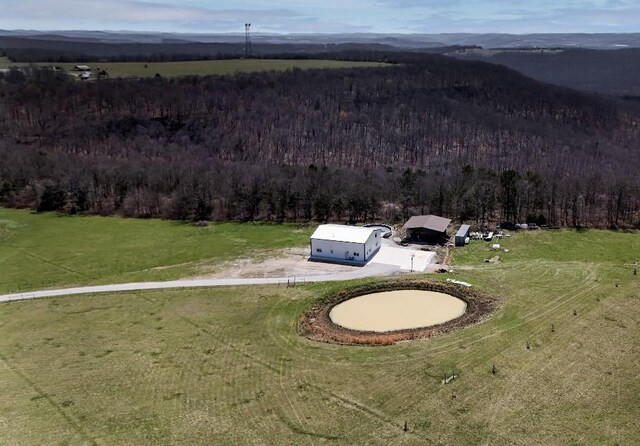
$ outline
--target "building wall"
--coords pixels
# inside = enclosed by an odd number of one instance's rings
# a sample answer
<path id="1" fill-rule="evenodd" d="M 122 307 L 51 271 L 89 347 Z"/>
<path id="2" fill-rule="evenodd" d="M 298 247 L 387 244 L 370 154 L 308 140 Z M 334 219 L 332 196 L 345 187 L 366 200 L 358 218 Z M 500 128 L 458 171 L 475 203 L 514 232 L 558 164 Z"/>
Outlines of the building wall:
<path id="1" fill-rule="evenodd" d="M 311 239 L 311 257 L 321 259 L 330 259 L 344 261 L 344 260 L 365 262 L 365 244 L 343 242 L 338 241 L 315 239 Z"/>
<path id="2" fill-rule="evenodd" d="M 365 254 L 365 260 L 369 260 L 379 249 L 381 245 L 381 241 L 382 237 L 381 231 L 374 231 L 365 244 L 364 250 Z"/>
<path id="3" fill-rule="evenodd" d="M 356 243 L 337 241 L 318 239 L 310 239 L 310 245 L 311 257 L 315 259 L 322 259 L 343 261 L 366 262 L 377 252 L 381 245 L 382 236 L 380 231 L 373 231 L 365 243 Z"/>

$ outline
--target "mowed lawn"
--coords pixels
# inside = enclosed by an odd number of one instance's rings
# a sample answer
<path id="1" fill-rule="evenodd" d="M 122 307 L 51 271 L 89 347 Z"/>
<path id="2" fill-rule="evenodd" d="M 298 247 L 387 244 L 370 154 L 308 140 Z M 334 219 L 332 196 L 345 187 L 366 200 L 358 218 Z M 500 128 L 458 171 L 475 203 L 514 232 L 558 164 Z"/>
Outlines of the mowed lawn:
<path id="1" fill-rule="evenodd" d="M 211 271 L 222 262 L 236 258 L 260 256 L 277 249 L 308 244 L 308 238 L 313 228 L 286 224 L 213 223 L 206 227 L 196 227 L 189 223 L 158 220 L 146 220 L 88 216 L 67 216 L 51 213 L 37 214 L 24 210 L 0 209 L 0 293 L 60 286 L 178 279 Z"/>
<path id="2" fill-rule="evenodd" d="M 299 337 L 295 329 L 302 311 L 318 297 L 353 284 L 310 284 L 300 287 L 268 286 L 148 292 L 59 298 L 0 304 L 0 382 L 2 386 L 0 444 L 101 444 L 348 445 L 635 445 L 640 431 L 640 278 L 633 274 L 634 256 L 640 252 L 640 234 L 599 231 L 522 232 L 501 243 L 511 251 L 499 254 L 499 263 L 484 263 L 483 258 L 496 256 L 483 241 L 454 251 L 454 276 L 498 297 L 499 311 L 483 322 L 440 337 L 388 347 L 350 347 L 315 343 Z M 446 385 L 441 384 L 444 373 L 454 371 L 459 377 Z"/>
<path id="3" fill-rule="evenodd" d="M 190 75 L 227 75 L 239 72 L 272 71 L 283 71 L 291 69 L 320 69 L 353 68 L 392 66 L 386 63 L 350 61 L 326 60 L 282 59 L 227 59 L 225 60 L 213 60 L 170 62 L 87 62 L 95 71 L 99 69 L 106 70 L 110 77 L 152 77 L 158 74 L 164 77 L 172 77 Z M 7 68 L 24 66 L 24 63 L 13 63 L 5 58 L 0 58 L 0 68 Z M 56 65 L 71 70 L 74 66 L 83 63 L 61 63 Z M 35 65 L 51 66 L 51 63 L 39 63 Z"/>

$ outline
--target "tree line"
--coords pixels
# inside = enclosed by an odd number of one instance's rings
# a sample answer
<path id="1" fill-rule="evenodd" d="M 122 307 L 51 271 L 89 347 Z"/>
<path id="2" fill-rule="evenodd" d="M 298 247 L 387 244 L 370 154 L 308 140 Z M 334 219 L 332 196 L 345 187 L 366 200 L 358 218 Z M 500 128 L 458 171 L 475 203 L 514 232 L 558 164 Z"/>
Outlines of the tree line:
<path id="1" fill-rule="evenodd" d="M 481 224 L 533 221 L 555 226 L 639 227 L 640 223 L 638 135 L 640 112 L 631 105 L 538 83 L 508 69 L 483 63 L 457 61 L 438 55 L 394 55 L 396 65 L 379 68 L 274 72 L 173 79 L 117 80 L 81 83 L 49 70 L 14 71 L 0 75 L 0 197 L 2 205 L 64 212 L 198 220 L 348 221 L 401 220 L 414 213 L 434 213 Z M 378 60 L 380 53 L 358 56 Z"/>
<path id="2" fill-rule="evenodd" d="M 49 62 L 53 63 L 76 62 L 154 62 L 236 58 L 245 56 L 245 42 L 235 42 L 204 43 L 200 42 L 134 43 L 123 43 L 88 41 L 77 41 L 0 36 L 0 51 L 13 62 L 24 63 Z M 331 58 L 342 52 L 347 58 L 349 53 L 366 53 L 368 58 L 377 52 L 393 53 L 401 53 L 408 50 L 391 45 L 370 43 L 275 43 L 255 42 L 251 44 L 250 57 L 318 58 L 327 55 Z M 448 47 L 426 48 L 418 50 L 431 53 L 440 53 L 469 47 L 452 46 Z"/>

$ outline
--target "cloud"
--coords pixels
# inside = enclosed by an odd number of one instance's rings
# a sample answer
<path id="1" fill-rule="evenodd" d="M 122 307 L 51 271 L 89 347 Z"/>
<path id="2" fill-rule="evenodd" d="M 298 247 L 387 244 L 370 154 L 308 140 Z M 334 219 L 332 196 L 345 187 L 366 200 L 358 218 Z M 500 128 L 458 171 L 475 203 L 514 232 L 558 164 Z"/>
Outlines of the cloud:
<path id="1" fill-rule="evenodd" d="M 404 21 L 405 25 L 410 32 L 423 33 L 458 32 L 491 33 L 497 32 L 518 34 L 541 33 L 606 33 L 631 32 L 638 31 L 638 17 L 640 17 L 640 5 L 631 7 L 617 9 L 597 8 L 582 9 L 578 8 L 559 8 L 535 11 L 528 9 L 506 9 L 483 15 L 474 15 L 463 16 L 450 13 L 442 14 L 417 14 L 410 20 Z"/>
<path id="2" fill-rule="evenodd" d="M 464 2 L 464 8 L 461 8 L 462 1 L 452 0 L 446 8 L 438 9 L 407 7 L 412 10 L 410 19 L 396 21 L 395 26 L 404 26 L 408 32 L 425 33 L 458 32 L 491 33 L 497 32 L 518 34 L 533 33 L 564 33 L 633 32 L 639 31 L 640 15 L 640 4 L 623 0 L 582 0 L 556 1 L 542 0 L 532 7 L 531 2 L 523 0 L 514 0 L 506 2 L 502 0 L 483 1 L 479 0 Z M 406 5 L 410 3 L 421 4 L 431 3 L 431 0 L 377 0 L 392 3 L 398 2 Z"/>
<path id="3" fill-rule="evenodd" d="M 198 32 L 242 32 L 244 23 L 252 22 L 254 31 L 289 33 L 378 32 L 386 33 L 499 32 L 509 33 L 562 32 L 629 32 L 640 31 L 640 2 L 635 0 L 498 0 L 276 0 L 270 3 L 257 0 L 234 0 L 233 7 L 226 7 L 230 2 L 223 0 L 148 0 L 0 0 L 0 28 L 13 29 L 19 28 L 49 30 L 64 29 L 81 29 Z"/>
<path id="4" fill-rule="evenodd" d="M 85 28 L 88 23 L 92 29 L 143 29 L 205 31 L 214 32 L 243 31 L 244 22 L 255 22 L 257 31 L 264 30 L 301 31 L 305 30 L 330 32 L 345 29 L 346 25 L 337 21 L 325 20 L 289 9 L 271 9 L 253 8 L 249 9 L 233 8 L 214 9 L 195 5 L 184 6 L 177 4 L 131 0 L 100 1 L 96 0 L 24 0 L 18 1 L 0 0 L 0 9 L 2 13 L 0 20 L 0 27 L 15 28 L 18 22 L 22 28 L 53 29 Z"/>
<path id="5" fill-rule="evenodd" d="M 636 0 L 538 0 L 534 2 L 530 0 L 448 0 L 444 1 L 440 0 L 375 0 L 375 3 L 383 6 L 428 9 L 439 11 L 451 9 L 465 9 L 472 10 L 481 9 L 490 10 L 510 8 L 518 8 L 527 9 L 531 11 L 543 11 L 552 8 L 580 8 L 584 9 L 593 8 L 620 8 L 629 7 L 637 4 Z"/>
<path id="6" fill-rule="evenodd" d="M 188 20 L 236 20 L 244 17 L 287 18 L 301 16 L 293 11 L 276 9 L 264 10 L 222 9 L 218 10 L 194 6 L 181 6 L 170 4 L 132 0 L 111 0 L 107 1 L 89 0 L 59 0 L 43 2 L 39 0 L 23 0 L 18 2 L 13 1 L 9 2 L 1 1 L 3 15 L 34 20 L 43 20 L 51 22 L 59 21 L 92 19 L 98 21 L 117 21 L 125 23 L 156 22 L 178 22 Z"/>

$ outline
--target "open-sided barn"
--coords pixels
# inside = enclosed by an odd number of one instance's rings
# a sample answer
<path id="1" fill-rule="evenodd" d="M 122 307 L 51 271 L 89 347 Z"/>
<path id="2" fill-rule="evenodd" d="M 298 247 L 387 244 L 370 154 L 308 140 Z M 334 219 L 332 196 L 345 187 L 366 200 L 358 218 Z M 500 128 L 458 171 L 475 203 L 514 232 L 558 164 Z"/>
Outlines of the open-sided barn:
<path id="1" fill-rule="evenodd" d="M 451 220 L 446 218 L 433 215 L 421 215 L 412 217 L 404 224 L 403 228 L 406 232 L 407 238 L 413 241 L 420 242 L 438 243 L 446 240 L 447 236 L 446 230 L 451 222 Z"/>
<path id="2" fill-rule="evenodd" d="M 316 260 L 340 262 L 347 262 L 366 263 L 379 249 L 381 245 L 381 234 L 379 229 L 373 228 L 351 226 L 331 224 L 327 224 L 319 226 L 310 238 L 311 260 Z"/>

